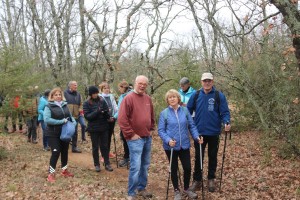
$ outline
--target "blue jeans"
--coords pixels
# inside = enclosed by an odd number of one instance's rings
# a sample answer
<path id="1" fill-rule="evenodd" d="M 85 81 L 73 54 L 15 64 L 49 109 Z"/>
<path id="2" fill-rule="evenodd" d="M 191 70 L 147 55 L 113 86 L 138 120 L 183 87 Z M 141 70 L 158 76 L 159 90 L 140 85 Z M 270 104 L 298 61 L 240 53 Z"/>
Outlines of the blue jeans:
<path id="1" fill-rule="evenodd" d="M 81 127 L 81 136 L 82 140 L 86 140 L 85 133 L 86 127 L 84 119 L 84 117 L 80 115 L 78 119 L 78 121 Z"/>
<path id="2" fill-rule="evenodd" d="M 131 140 L 127 141 L 128 147 L 129 147 L 130 157 L 130 165 L 128 181 L 128 195 L 131 196 L 135 196 L 136 194 L 136 190 L 140 191 L 145 189 L 147 185 L 148 171 L 150 165 L 151 155 L 151 151 L 152 137 L 146 137 L 148 138 L 143 138 L 136 140 Z"/>
<path id="3" fill-rule="evenodd" d="M 40 120 L 39 122 L 40 122 L 42 128 L 43 138 L 43 147 L 45 148 L 49 146 L 48 143 L 48 138 L 49 137 L 45 136 L 46 126 L 44 120 Z"/>

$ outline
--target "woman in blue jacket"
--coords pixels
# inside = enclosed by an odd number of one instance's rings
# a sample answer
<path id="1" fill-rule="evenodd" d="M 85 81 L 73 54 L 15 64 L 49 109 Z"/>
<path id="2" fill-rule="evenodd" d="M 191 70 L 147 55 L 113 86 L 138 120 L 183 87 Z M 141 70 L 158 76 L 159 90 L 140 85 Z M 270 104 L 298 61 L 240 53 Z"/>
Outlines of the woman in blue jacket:
<path id="1" fill-rule="evenodd" d="M 173 89 L 172 89 L 167 92 L 165 96 L 165 100 L 169 106 L 161 112 L 159 120 L 158 129 L 158 133 L 161 138 L 163 142 L 163 147 L 171 165 L 171 178 L 175 193 L 175 200 L 181 200 L 181 195 L 178 184 L 178 178 L 177 174 L 178 166 L 178 158 L 180 159 L 184 172 L 184 187 L 183 194 L 188 196 L 189 198 L 193 199 L 197 198 L 197 194 L 189 190 L 189 186 L 191 174 L 191 167 L 190 148 L 191 146 L 189 136 L 190 132 L 193 138 L 193 139 L 201 143 L 202 141 L 199 137 L 198 131 L 188 110 L 184 107 L 180 106 L 181 100 L 179 92 Z M 172 148 L 173 150 L 172 160 L 170 161 L 171 153 Z"/>
<path id="2" fill-rule="evenodd" d="M 44 116 L 43 118 L 45 108 L 48 103 L 48 97 L 51 90 L 50 89 L 46 89 L 43 96 L 40 98 L 38 106 L 38 122 L 41 124 L 43 136 L 43 147 L 44 151 L 50 151 L 50 148 L 48 144 L 48 138 L 45 134 L 45 131 L 46 127 L 44 121 Z"/>

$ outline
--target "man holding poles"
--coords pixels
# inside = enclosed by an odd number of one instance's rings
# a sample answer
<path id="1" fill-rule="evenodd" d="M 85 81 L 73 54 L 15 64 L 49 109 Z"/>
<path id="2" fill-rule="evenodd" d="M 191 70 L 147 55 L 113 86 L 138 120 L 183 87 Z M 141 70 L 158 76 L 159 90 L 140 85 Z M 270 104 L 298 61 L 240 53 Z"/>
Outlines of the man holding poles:
<path id="1" fill-rule="evenodd" d="M 203 136 L 203 142 L 201 150 L 202 154 L 202 162 L 204 158 L 204 152 L 207 144 L 208 148 L 208 189 L 211 193 L 215 191 L 215 174 L 217 166 L 217 155 L 219 144 L 219 137 L 221 132 L 222 124 L 226 125 L 225 126 L 225 131 L 230 131 L 230 113 L 225 95 L 219 91 L 215 90 L 213 75 L 210 73 L 203 73 L 201 79 L 202 88 L 193 94 L 190 99 L 187 105 L 188 110 L 192 113 L 195 112 L 194 120 L 197 127 L 200 135 Z M 195 162 L 193 178 L 193 184 L 190 189 L 194 191 L 199 190 L 201 185 L 202 179 L 202 172 L 200 164 L 200 147 L 199 143 L 195 142 L 194 144 L 195 148 Z"/>

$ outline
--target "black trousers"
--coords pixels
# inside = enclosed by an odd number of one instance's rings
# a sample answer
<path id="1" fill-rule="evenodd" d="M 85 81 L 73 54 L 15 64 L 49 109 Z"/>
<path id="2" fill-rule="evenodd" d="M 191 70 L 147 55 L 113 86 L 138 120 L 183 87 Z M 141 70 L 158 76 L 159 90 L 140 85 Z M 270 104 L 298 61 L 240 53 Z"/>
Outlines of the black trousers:
<path id="1" fill-rule="evenodd" d="M 58 159 L 61 154 L 61 166 L 62 168 L 66 168 L 68 161 L 68 156 L 69 142 L 65 142 L 61 140 L 57 137 L 49 137 L 48 139 L 48 143 L 51 148 L 51 154 L 49 172 L 52 173 L 55 171 Z"/>
<path id="2" fill-rule="evenodd" d="M 94 166 L 100 166 L 99 157 L 99 148 L 100 146 L 100 151 L 102 156 L 104 159 L 105 166 L 110 164 L 109 158 L 108 143 L 108 130 L 104 130 L 106 131 L 98 132 L 90 132 L 90 134 L 92 145 L 92 153 L 94 162 Z"/>
<path id="3" fill-rule="evenodd" d="M 121 130 L 120 132 L 120 136 L 122 140 L 123 144 L 124 154 L 123 158 L 125 159 L 129 159 L 129 150 L 127 142 Z"/>
<path id="4" fill-rule="evenodd" d="M 110 152 L 111 144 L 112 135 L 114 134 L 115 121 L 107 123 L 109 124 L 108 133 L 108 152 Z M 115 153 L 117 153 L 116 151 Z"/>
<path id="5" fill-rule="evenodd" d="M 216 178 L 215 174 L 217 166 L 217 156 L 219 145 L 219 135 L 215 135 L 217 136 L 203 136 L 202 153 L 202 164 L 203 164 L 205 148 L 208 146 L 208 174 L 207 178 L 210 179 L 214 179 Z M 200 164 L 200 146 L 198 142 L 194 142 L 195 152 L 195 159 L 194 172 L 193 177 L 194 181 L 200 181 L 202 180 Z"/>
<path id="6" fill-rule="evenodd" d="M 191 168 L 190 149 L 185 149 L 187 150 L 180 149 L 182 150 L 176 151 L 174 149 L 173 153 L 171 167 L 171 178 L 174 189 L 174 190 L 178 190 L 179 189 L 178 182 L 178 177 L 177 173 L 178 169 L 178 158 L 180 159 L 182 166 L 183 170 L 184 184 L 184 190 L 186 190 L 190 187 L 189 186 L 191 175 Z M 171 151 L 172 150 L 165 150 L 167 156 L 170 164 Z"/>
<path id="7" fill-rule="evenodd" d="M 28 130 L 27 129 L 28 133 L 28 139 L 32 139 L 32 141 L 36 140 L 37 138 L 37 116 L 32 116 L 34 117 L 28 118 L 26 119 L 26 123 Z"/>

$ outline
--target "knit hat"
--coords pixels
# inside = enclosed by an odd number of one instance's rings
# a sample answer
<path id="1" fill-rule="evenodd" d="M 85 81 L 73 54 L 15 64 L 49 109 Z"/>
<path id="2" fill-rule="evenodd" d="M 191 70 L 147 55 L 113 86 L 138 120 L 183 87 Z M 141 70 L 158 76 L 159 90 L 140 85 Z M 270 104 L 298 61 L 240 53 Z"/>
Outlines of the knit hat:
<path id="1" fill-rule="evenodd" d="M 89 95 L 91 96 L 92 94 L 99 93 L 99 89 L 95 86 L 90 86 L 88 90 Z"/>

